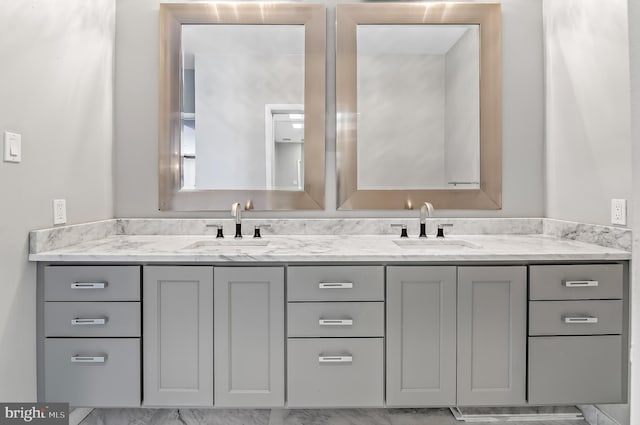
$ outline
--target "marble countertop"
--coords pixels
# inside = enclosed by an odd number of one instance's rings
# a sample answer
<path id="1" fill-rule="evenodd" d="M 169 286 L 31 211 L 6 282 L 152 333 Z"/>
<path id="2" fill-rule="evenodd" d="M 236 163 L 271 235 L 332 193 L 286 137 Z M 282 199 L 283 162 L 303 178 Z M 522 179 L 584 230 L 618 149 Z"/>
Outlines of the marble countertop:
<path id="1" fill-rule="evenodd" d="M 431 237 L 427 239 L 427 246 L 415 236 L 409 239 L 414 245 L 400 246 L 393 242 L 401 239 L 394 235 L 267 235 L 261 241 L 268 244 L 262 246 L 240 245 L 253 243 L 254 239 L 246 236 L 240 243 L 231 238 L 219 240 L 212 236 L 184 235 L 113 235 L 56 249 L 29 254 L 30 261 L 99 262 L 137 263 L 150 262 L 218 263 L 235 262 L 241 263 L 254 262 L 308 263 L 319 262 L 393 262 L 397 261 L 420 262 L 519 261 L 601 261 L 630 260 L 631 253 L 623 250 L 545 235 L 502 235 L 456 235 L 440 240 Z"/>

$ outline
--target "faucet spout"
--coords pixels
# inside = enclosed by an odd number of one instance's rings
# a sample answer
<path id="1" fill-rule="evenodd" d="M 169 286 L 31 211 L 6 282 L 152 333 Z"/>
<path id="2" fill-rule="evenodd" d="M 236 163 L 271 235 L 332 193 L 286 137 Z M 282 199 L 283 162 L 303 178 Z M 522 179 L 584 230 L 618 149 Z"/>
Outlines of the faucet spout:
<path id="1" fill-rule="evenodd" d="M 427 238 L 426 231 L 426 218 L 431 216 L 434 210 L 433 205 L 429 202 L 425 202 L 421 207 L 420 212 L 420 231 L 419 238 Z"/>
<path id="2" fill-rule="evenodd" d="M 235 234 L 235 238 L 242 238 L 242 232 L 241 227 L 242 219 L 241 208 L 240 203 L 237 202 L 231 205 L 231 214 L 235 219 L 235 227 L 236 229 Z"/>
<path id="3" fill-rule="evenodd" d="M 236 224 L 241 224 L 241 210 L 240 203 L 237 202 L 231 205 L 231 214 L 235 219 Z"/>
<path id="4" fill-rule="evenodd" d="M 420 223 L 423 224 L 426 222 L 426 217 L 431 217 L 434 210 L 434 209 L 433 205 L 429 202 L 425 202 L 421 207 L 420 214 Z"/>

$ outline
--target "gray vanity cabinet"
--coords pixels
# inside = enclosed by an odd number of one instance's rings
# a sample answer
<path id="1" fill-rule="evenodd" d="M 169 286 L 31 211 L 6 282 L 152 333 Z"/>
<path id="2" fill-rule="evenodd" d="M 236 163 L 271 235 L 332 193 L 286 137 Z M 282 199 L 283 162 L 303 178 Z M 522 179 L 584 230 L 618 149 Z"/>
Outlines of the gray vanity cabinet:
<path id="1" fill-rule="evenodd" d="M 214 341 L 215 403 L 217 407 L 284 407 L 284 380 L 285 374 L 284 345 L 284 267 L 214 267 Z"/>
<path id="2" fill-rule="evenodd" d="M 153 266 L 143 268 L 143 354 L 144 388 L 143 405 L 148 406 L 213 406 L 213 267 L 191 266 Z"/>
<path id="3" fill-rule="evenodd" d="M 44 402 L 67 402 L 76 407 L 136 407 L 140 405 L 140 266 L 65 266 L 51 265 L 44 267 L 44 291 L 43 349 L 44 383 L 39 383 L 44 390 Z"/>
<path id="4" fill-rule="evenodd" d="M 622 403 L 626 401 L 628 352 L 625 325 L 627 314 L 624 299 L 624 269 L 622 264 L 568 264 L 564 265 L 539 265 L 530 267 L 528 371 L 528 385 L 529 403 L 537 405 L 564 404 Z"/>
<path id="5" fill-rule="evenodd" d="M 526 311 L 527 307 L 526 274 L 526 266 L 501 266 L 499 267 L 458 267 L 458 284 L 457 373 L 457 404 L 461 406 L 476 406 L 521 405 L 526 403 Z"/>
<path id="6" fill-rule="evenodd" d="M 452 406 L 456 404 L 456 267 L 398 266 L 389 266 L 387 270 L 387 295 L 386 306 L 387 312 L 386 377 L 386 405 L 392 407 L 437 406 Z"/>
<path id="7" fill-rule="evenodd" d="M 307 408 L 384 407 L 384 267 L 373 266 L 290 266 L 287 271 L 287 295 L 289 320 L 287 350 L 287 408 Z"/>

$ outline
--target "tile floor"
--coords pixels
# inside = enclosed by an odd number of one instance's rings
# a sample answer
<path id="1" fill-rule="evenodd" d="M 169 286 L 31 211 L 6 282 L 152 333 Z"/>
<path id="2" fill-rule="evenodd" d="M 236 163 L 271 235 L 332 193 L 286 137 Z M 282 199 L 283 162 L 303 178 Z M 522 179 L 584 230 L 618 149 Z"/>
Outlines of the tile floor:
<path id="1" fill-rule="evenodd" d="M 95 409 L 80 425 L 210 425 L 459 425 L 465 423 L 456 421 L 448 409 L 337 409 L 303 410 L 266 409 L 262 410 L 207 409 Z M 507 422 L 510 425 L 588 425 L 586 421 L 566 421 Z"/>

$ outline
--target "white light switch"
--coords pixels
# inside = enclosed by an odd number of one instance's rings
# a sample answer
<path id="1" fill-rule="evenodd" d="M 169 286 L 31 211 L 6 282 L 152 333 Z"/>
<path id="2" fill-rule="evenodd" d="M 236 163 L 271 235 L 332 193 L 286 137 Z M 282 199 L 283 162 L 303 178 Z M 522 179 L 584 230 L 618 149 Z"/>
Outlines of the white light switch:
<path id="1" fill-rule="evenodd" d="M 21 162 L 21 135 L 16 133 L 8 132 L 4 132 L 4 161 L 17 163 Z"/>

